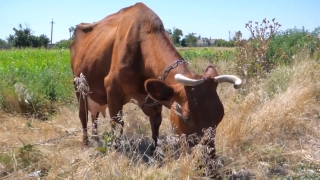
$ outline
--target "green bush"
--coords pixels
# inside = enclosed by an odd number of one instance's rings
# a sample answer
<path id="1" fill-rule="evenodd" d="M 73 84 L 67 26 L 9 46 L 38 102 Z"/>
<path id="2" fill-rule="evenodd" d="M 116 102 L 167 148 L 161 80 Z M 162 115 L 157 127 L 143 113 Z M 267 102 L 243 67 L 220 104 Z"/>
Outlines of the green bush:
<path id="1" fill-rule="evenodd" d="M 235 41 L 233 40 L 227 41 L 222 39 L 218 39 L 216 45 L 218 47 L 234 47 L 234 45 Z"/>
<path id="2" fill-rule="evenodd" d="M 282 64 L 289 64 L 292 62 L 291 59 L 292 58 L 294 54 L 296 54 L 302 50 L 306 50 L 312 57 L 313 54 L 319 46 L 319 41 L 316 39 L 319 35 L 317 31 L 317 29 L 312 32 L 310 32 L 304 29 L 305 28 L 299 29 L 295 28 L 293 29 L 289 29 L 285 31 L 279 32 L 275 34 L 270 43 L 268 53 L 267 51 L 267 56 L 268 58 L 273 60 L 275 62 L 273 63 Z M 283 53 L 279 53 L 280 49 Z M 279 61 L 279 59 L 281 59 L 284 61 Z M 284 57 L 284 54 L 286 58 L 282 58 Z"/>
<path id="3" fill-rule="evenodd" d="M 69 49 L 71 42 L 71 40 L 62 40 L 58 42 L 57 42 L 55 46 L 56 49 Z"/>

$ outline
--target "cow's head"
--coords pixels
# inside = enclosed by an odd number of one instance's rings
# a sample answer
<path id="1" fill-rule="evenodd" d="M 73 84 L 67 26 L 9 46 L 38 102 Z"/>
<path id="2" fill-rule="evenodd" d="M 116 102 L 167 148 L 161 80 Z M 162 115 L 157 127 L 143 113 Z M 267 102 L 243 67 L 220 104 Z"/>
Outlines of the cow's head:
<path id="1" fill-rule="evenodd" d="M 219 76 L 216 70 L 213 66 L 208 66 L 203 75 L 194 75 L 190 78 L 184 76 L 180 74 L 176 74 L 175 77 L 177 84 L 171 86 L 160 80 L 150 79 L 145 82 L 145 88 L 151 98 L 162 103 L 162 104 L 171 109 L 170 116 L 170 120 L 178 135 L 184 134 L 188 135 L 194 133 L 201 135 L 203 128 L 208 128 L 210 127 L 215 128 L 221 121 L 224 115 L 224 109 L 217 92 L 217 87 L 219 83 L 226 82 L 232 83 L 236 89 L 240 88 L 242 82 L 238 77 L 231 75 L 225 75 Z"/>

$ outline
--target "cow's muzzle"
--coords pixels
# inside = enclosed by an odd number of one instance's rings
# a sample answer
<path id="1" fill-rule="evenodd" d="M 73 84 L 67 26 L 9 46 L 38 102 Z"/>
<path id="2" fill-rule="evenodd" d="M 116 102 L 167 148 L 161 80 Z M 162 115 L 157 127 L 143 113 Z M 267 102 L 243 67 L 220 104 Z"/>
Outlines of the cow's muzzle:
<path id="1" fill-rule="evenodd" d="M 185 116 L 183 116 L 181 112 L 182 112 L 182 106 L 176 102 L 174 102 L 173 107 L 174 105 L 173 110 L 174 114 L 176 114 L 179 118 L 179 120 L 181 120 L 185 123 L 189 125 L 192 125 L 193 124 L 190 118 Z"/>

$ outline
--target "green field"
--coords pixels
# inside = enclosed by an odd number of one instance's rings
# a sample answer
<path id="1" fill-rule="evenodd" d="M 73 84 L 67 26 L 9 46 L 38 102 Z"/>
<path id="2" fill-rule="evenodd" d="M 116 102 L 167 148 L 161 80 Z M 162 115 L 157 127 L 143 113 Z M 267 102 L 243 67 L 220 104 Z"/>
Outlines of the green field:
<path id="1" fill-rule="evenodd" d="M 4 50 L 0 51 L 0 77 L 1 81 L 0 94 L 0 99 L 1 103 L 0 108 L 10 112 L 17 112 L 18 110 L 14 103 L 11 101 L 15 101 L 14 84 L 18 82 L 23 83 L 33 94 L 33 105 L 36 110 L 44 109 L 50 111 L 52 110 L 50 106 L 56 102 L 67 104 L 73 101 L 74 97 L 74 92 L 72 84 L 72 76 L 69 59 L 70 54 L 69 50 L 57 50 L 35 49 L 25 49 L 21 50 L 15 49 L 13 50 Z"/>

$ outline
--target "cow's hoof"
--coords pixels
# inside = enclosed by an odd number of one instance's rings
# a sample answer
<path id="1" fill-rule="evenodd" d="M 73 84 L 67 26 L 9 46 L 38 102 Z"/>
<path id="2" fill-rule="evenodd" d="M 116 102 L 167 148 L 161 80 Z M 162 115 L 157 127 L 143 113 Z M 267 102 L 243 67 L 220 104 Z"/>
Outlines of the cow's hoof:
<path id="1" fill-rule="evenodd" d="M 81 150 L 85 150 L 89 148 L 90 147 L 89 143 L 87 143 L 83 142 L 81 148 Z"/>
<path id="2" fill-rule="evenodd" d="M 119 145 L 115 142 L 112 143 L 112 147 L 115 151 L 116 150 L 119 148 Z"/>
<path id="3" fill-rule="evenodd" d="M 119 138 L 115 138 L 113 142 L 112 143 L 112 147 L 114 150 L 118 150 L 120 146 L 120 139 Z"/>
<path id="4" fill-rule="evenodd" d="M 83 146 L 86 147 L 84 146 L 88 147 L 89 145 L 89 139 L 88 138 L 84 138 L 82 142 L 82 146 Z"/>
<path id="5" fill-rule="evenodd" d="M 92 135 L 92 139 L 98 142 L 100 139 L 98 135 Z"/>
<path id="6" fill-rule="evenodd" d="M 156 148 L 154 145 L 151 145 L 150 148 L 150 152 L 153 154 L 155 152 Z"/>

